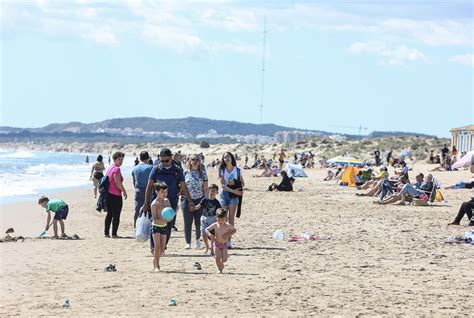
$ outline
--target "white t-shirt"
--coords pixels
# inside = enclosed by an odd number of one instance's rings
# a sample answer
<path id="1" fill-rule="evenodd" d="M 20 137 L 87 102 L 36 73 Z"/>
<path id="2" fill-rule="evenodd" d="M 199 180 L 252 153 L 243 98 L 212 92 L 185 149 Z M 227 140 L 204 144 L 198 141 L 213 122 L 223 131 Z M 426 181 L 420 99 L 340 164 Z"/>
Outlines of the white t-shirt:
<path id="1" fill-rule="evenodd" d="M 229 173 L 225 167 L 224 170 L 224 175 L 223 173 L 224 180 L 224 184 L 227 184 L 229 180 L 229 179 L 233 179 L 237 180 L 238 175 L 237 170 L 239 168 L 235 167 L 234 168 L 230 173 Z M 222 176 L 222 171 L 221 174 Z"/>

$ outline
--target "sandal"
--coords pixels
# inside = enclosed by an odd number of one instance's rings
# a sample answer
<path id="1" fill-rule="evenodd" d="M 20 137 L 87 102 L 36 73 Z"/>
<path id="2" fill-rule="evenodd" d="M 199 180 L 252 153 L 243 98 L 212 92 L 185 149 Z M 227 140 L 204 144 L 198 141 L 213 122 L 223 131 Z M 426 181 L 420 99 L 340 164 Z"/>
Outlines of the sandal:
<path id="1" fill-rule="evenodd" d="M 193 269 L 200 270 L 202 270 L 202 268 L 200 264 L 201 263 L 195 262 L 194 266 L 193 264 Z"/>
<path id="2" fill-rule="evenodd" d="M 109 264 L 109 266 L 107 266 L 104 270 L 104 271 L 109 272 L 116 272 L 116 269 L 114 264 Z"/>

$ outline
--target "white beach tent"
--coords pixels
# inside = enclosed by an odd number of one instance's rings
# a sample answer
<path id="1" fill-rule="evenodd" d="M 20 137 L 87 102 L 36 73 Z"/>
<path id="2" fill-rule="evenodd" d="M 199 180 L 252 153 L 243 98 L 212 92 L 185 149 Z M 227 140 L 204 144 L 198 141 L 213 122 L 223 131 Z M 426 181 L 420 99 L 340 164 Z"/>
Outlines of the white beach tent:
<path id="1" fill-rule="evenodd" d="M 474 156 L 474 151 L 471 151 L 467 153 L 461 158 L 453 164 L 451 168 L 454 169 L 460 169 L 460 168 L 469 166 L 471 164 L 472 156 Z"/>
<path id="2" fill-rule="evenodd" d="M 293 164 L 287 163 L 284 168 L 288 175 L 288 177 L 307 177 L 307 175 L 301 165 L 297 164 Z"/>

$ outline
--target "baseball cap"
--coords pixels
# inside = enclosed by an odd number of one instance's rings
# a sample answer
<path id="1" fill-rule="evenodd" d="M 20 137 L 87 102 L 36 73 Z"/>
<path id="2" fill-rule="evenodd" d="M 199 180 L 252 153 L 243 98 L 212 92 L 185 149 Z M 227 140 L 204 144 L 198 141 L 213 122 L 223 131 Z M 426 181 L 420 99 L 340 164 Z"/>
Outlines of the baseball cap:
<path id="1" fill-rule="evenodd" d="M 172 156 L 171 150 L 167 148 L 163 148 L 162 150 L 161 148 L 160 155 L 161 156 Z"/>

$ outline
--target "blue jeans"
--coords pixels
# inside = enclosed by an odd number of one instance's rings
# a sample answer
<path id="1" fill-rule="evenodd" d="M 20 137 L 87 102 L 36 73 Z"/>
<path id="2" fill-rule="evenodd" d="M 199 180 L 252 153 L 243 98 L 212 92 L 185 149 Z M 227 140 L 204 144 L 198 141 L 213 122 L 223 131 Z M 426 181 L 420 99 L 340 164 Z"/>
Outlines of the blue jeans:
<path id="1" fill-rule="evenodd" d="M 134 207 L 135 211 L 134 218 L 134 229 L 135 227 L 137 218 L 138 218 L 140 210 L 142 207 L 144 203 L 145 197 L 145 192 L 146 190 L 141 191 L 141 190 L 136 189 L 135 196 Z"/>
<path id="2" fill-rule="evenodd" d="M 190 212 L 188 208 L 188 201 L 183 197 L 181 204 L 181 208 L 183 215 L 184 226 L 185 238 L 187 244 L 191 244 L 192 229 L 193 221 L 196 229 L 195 235 L 196 243 L 200 239 L 201 235 L 201 229 L 200 227 L 201 223 L 200 221 L 202 213 L 202 209 Z M 202 198 L 195 200 L 193 198 L 193 204 L 198 205 Z"/>
<path id="3" fill-rule="evenodd" d="M 220 200 L 221 206 L 226 208 L 230 206 L 237 206 L 239 203 L 239 199 L 236 197 L 231 197 L 229 192 L 225 191 L 222 191 L 220 195 Z"/>
<path id="4" fill-rule="evenodd" d="M 418 197 L 424 193 L 416 189 L 410 184 L 405 184 L 400 192 L 400 194 L 408 194 L 414 197 Z"/>

